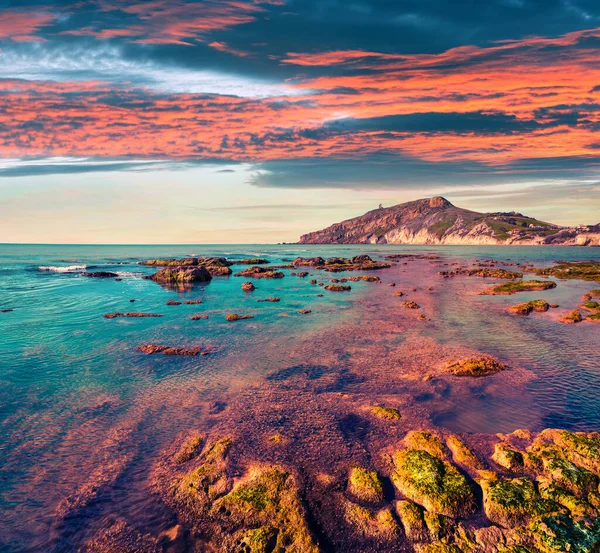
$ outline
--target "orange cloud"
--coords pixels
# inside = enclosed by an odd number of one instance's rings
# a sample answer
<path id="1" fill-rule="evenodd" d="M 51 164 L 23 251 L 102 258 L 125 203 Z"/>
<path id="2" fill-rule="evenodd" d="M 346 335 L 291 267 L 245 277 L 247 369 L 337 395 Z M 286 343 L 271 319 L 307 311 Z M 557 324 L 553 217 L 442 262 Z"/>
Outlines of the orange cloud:
<path id="1" fill-rule="evenodd" d="M 496 44 L 487 48 L 471 47 L 454 48 L 440 54 L 402 56 L 359 51 L 312 54 L 290 54 L 282 63 L 306 66 L 350 65 L 348 71 L 294 81 L 298 96 L 258 99 L 192 94 L 158 94 L 124 85 L 116 88 L 105 83 L 50 83 L 0 80 L 4 107 L 0 114 L 0 155 L 11 157 L 34 155 L 126 156 L 183 159 L 225 159 L 256 161 L 304 157 L 355 156 L 384 152 L 435 162 L 452 161 L 474 161 L 497 167 L 526 158 L 597 157 L 600 122 L 600 69 L 595 50 L 583 39 L 600 38 L 600 30 L 594 29 L 551 39 L 533 38 Z M 435 127 L 435 114 L 451 114 L 461 122 L 460 115 L 474 114 L 483 121 L 481 128 L 448 124 Z M 158 25 L 161 31 L 150 40 L 187 39 L 192 30 Z M 145 17 L 155 18 L 172 8 L 158 1 L 152 2 Z M 390 116 L 411 116 L 404 121 L 415 125 L 412 130 L 390 124 Z M 210 46 L 227 52 L 228 45 L 214 41 Z M 427 127 L 419 127 L 418 121 L 434 121 Z M 228 3 L 224 10 L 240 7 L 235 3 Z"/>
<path id="2" fill-rule="evenodd" d="M 57 18 L 56 14 L 42 12 L 38 12 L 11 10 L 0 10 L 0 39 L 9 39 L 18 42 L 30 42 L 44 40 L 34 34 L 42 28 L 49 25 Z"/>

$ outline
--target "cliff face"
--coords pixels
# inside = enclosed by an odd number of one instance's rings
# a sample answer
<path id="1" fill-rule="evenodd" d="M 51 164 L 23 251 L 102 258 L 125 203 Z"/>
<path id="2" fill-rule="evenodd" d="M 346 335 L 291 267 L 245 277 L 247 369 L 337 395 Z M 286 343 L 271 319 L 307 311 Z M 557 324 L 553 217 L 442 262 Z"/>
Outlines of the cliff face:
<path id="1" fill-rule="evenodd" d="M 565 245 L 600 246 L 600 226 L 583 229 L 569 229 L 534 219 L 518 213 L 480 213 L 456 207 L 443 197 L 434 197 L 371 211 L 361 216 L 335 224 L 323 230 L 306 234 L 301 237 L 300 244 L 341 244 L 364 243 L 416 244 L 491 245 Z"/>

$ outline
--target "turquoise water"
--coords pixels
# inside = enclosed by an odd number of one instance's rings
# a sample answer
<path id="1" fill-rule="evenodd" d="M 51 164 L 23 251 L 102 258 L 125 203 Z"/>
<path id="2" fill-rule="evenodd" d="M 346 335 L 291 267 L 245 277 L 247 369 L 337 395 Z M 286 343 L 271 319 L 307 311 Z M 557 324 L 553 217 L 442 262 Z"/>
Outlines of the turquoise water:
<path id="1" fill-rule="evenodd" d="M 0 310 L 13 310 L 0 315 L 0 508 L 6 515 L 0 549 L 7 552 L 69 550 L 40 539 L 40 528 L 49 523 L 58 500 L 80 483 L 75 467 L 86 467 L 92 451 L 115 424 L 129 423 L 149 452 L 157 450 L 179 430 L 160 417 L 171 416 L 176 405 L 186 406 L 196 397 L 217 401 L 221 394 L 290 364 L 296 357 L 317 364 L 324 352 L 313 351 L 301 338 L 361 319 L 364 306 L 390 289 L 366 283 L 352 283 L 352 293 L 332 294 L 287 273 L 283 280 L 255 280 L 257 290 L 249 295 L 241 290 L 242 277 L 216 277 L 181 294 L 141 278 L 156 271 L 137 262 L 152 258 L 193 256 L 262 257 L 281 265 L 298 256 L 349 257 L 366 252 L 376 260 L 393 253 L 427 253 L 442 256 L 440 263 L 490 258 L 546 266 L 554 260 L 600 259 L 600 250 L 583 248 L 360 246 L 249 245 L 235 246 L 86 246 L 0 245 Z M 436 422 L 457 431 L 488 432 L 506 431 L 522 426 L 600 429 L 600 369 L 597 352 L 600 345 L 600 325 L 559 325 L 549 316 L 532 316 L 518 320 L 504 311 L 516 298 L 478 296 L 473 293 L 480 280 L 456 278 L 446 279 L 437 299 L 435 323 L 422 332 L 443 344 L 459 344 L 507 359 L 534 372 L 537 378 L 527 386 L 527 398 L 507 398 L 507 394 L 422 399 Z M 193 358 L 145 356 L 135 351 L 135 346 L 150 342 L 211 348 L 211 355 Z M 581 294 L 593 287 L 588 283 L 569 281 L 542 295 L 549 301 L 574 308 Z M 86 269 L 118 272 L 122 280 L 86 278 L 76 273 L 57 272 L 62 267 Z M 104 313 L 130 311 L 161 313 L 163 318 L 107 320 Z M 419 285 L 420 275 L 397 266 L 394 280 Z M 253 319 L 233 324 L 225 321 L 225 313 L 253 314 Z M 166 306 L 172 300 L 203 300 L 199 305 Z M 280 303 L 257 303 L 258 298 L 281 297 Z M 531 300 L 540 294 L 522 294 L 517 301 Z M 325 280 L 349 275 L 320 275 L 314 277 Z M 210 318 L 192 321 L 192 314 L 205 314 Z M 70 466 L 69 476 L 60 475 L 61 467 Z M 309 316 L 296 313 L 301 309 L 313 310 Z M 238 265 L 231 267 L 236 272 L 246 267 Z M 384 270 L 377 274 L 389 280 Z"/>

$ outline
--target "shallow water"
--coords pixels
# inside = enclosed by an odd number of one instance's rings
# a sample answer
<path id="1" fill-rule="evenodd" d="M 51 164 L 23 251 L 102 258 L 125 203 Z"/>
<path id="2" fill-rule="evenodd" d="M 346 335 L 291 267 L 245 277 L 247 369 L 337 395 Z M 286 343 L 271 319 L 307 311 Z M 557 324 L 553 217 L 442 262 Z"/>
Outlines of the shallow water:
<path id="1" fill-rule="evenodd" d="M 450 263 L 492 259 L 546 266 L 554 260 L 600 259 L 600 250 L 580 248 L 527 248 L 378 246 L 4 246 L 0 246 L 0 309 L 14 309 L 0 315 L 0 506 L 4 522 L 0 524 L 0 551 L 68 551 L 70 535 L 64 532 L 58 541 L 50 533 L 57 506 L 111 459 L 122 458 L 128 463 L 98 503 L 118 504 L 121 511 L 151 527 L 157 514 L 136 490 L 143 485 L 149 463 L 180 433 L 192 425 L 209 425 L 226 403 L 262 382 L 278 384 L 300 374 L 310 392 L 318 385 L 375 400 L 392 394 L 428 419 L 455 432 L 506 433 L 523 426 L 536 431 L 547 426 L 600 430 L 600 325 L 585 323 L 569 326 L 558 324 L 556 313 L 575 308 L 592 284 L 579 281 L 560 282 L 555 290 L 511 296 L 477 296 L 487 281 L 471 277 L 439 278 L 436 273 Z M 436 254 L 440 260 L 410 260 L 376 273 L 384 283 L 352 283 L 351 293 L 330 293 L 288 273 L 279 281 L 257 280 L 257 290 L 249 295 L 241 291 L 242 277 L 216 277 L 181 294 L 141 278 L 155 270 L 136 263 L 149 258 L 213 255 L 231 259 L 261 256 L 278 265 L 297 256 L 352 256 L 361 253 L 380 259 L 391 253 Z M 441 348 L 467 349 L 495 355 L 509 364 L 511 375 L 484 381 L 441 381 L 425 390 L 422 382 L 397 379 L 405 367 L 393 352 L 422 338 Z M 206 357 L 172 358 L 139 354 L 134 347 L 146 342 L 211 347 L 212 353 Z M 541 297 L 560 306 L 558 310 L 522 318 L 505 313 L 508 305 Z M 422 322 L 401 308 L 393 291 L 418 289 L 413 295 L 432 322 Z M 118 271 L 123 280 L 86 278 L 63 268 L 81 269 Z M 107 320 L 103 313 L 137 311 L 165 314 L 162 318 Z M 255 315 L 251 320 L 229 323 L 223 317 L 230 312 Z M 199 305 L 165 306 L 169 300 L 202 299 Z M 350 276 L 309 271 L 321 281 Z M 258 298 L 281 297 L 280 303 L 257 303 Z M 356 431 L 350 418 L 345 430 L 351 438 Z M 207 314 L 209 319 L 189 320 L 196 313 Z M 311 315 L 298 315 L 298 309 L 312 309 Z M 431 369 L 424 361 L 423 374 Z M 246 421 L 251 429 L 253 414 Z"/>

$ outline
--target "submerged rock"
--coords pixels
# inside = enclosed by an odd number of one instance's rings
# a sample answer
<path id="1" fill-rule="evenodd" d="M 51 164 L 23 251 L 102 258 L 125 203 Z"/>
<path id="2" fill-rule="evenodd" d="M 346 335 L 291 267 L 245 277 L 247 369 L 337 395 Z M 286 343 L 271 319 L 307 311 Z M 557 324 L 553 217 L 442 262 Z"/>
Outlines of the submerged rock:
<path id="1" fill-rule="evenodd" d="M 96 271 L 94 272 L 81 272 L 80 275 L 85 277 L 96 278 L 117 278 L 118 274 L 113 272 L 103 271 Z"/>
<path id="2" fill-rule="evenodd" d="M 309 309 L 302 309 L 297 311 L 299 312 L 297 313 L 302 314 L 309 314 L 313 312 Z"/>
<path id="3" fill-rule="evenodd" d="M 150 318 L 163 317 L 163 314 L 146 313 L 136 312 L 129 312 L 125 313 L 118 312 L 114 313 L 110 313 L 104 314 L 104 318 L 111 319 L 122 317 L 133 318 Z"/>
<path id="4" fill-rule="evenodd" d="M 351 286 L 347 285 L 331 284 L 325 287 L 326 290 L 336 292 L 349 291 L 351 290 Z"/>
<path id="5" fill-rule="evenodd" d="M 167 306 L 177 306 L 181 305 L 181 302 L 173 300 L 168 300 L 166 303 Z"/>
<path id="6" fill-rule="evenodd" d="M 505 370 L 507 366 L 490 357 L 481 357 L 479 358 L 471 358 L 458 361 L 447 366 L 447 371 L 457 376 L 461 376 L 480 377 L 492 375 Z"/>
<path id="7" fill-rule="evenodd" d="M 147 344 L 139 346 L 134 349 L 148 355 L 161 354 L 168 356 L 191 356 L 206 355 L 210 353 L 209 349 L 201 347 L 193 347 L 185 348 L 154 344 Z"/>
<path id="8" fill-rule="evenodd" d="M 160 553 L 162 550 L 155 539 L 148 535 L 143 535 L 135 529 L 122 520 L 119 520 L 108 527 L 99 531 L 92 540 L 88 542 L 80 549 L 80 553 Z"/>
<path id="9" fill-rule="evenodd" d="M 226 314 L 226 320 L 230 322 L 232 322 L 247 319 L 252 319 L 253 317 L 254 316 L 250 315 L 228 314 L 227 316 Z"/>
<path id="10" fill-rule="evenodd" d="M 420 307 L 416 302 L 412 301 L 405 301 L 401 304 L 406 308 L 411 309 L 420 309 Z"/>
<path id="11" fill-rule="evenodd" d="M 270 298 L 265 298 L 257 300 L 257 301 L 261 303 L 265 302 L 276 303 L 280 302 L 280 298 L 276 297 L 268 297 Z"/>

